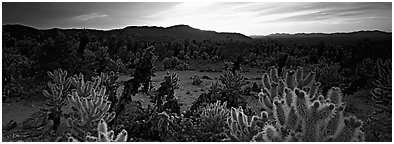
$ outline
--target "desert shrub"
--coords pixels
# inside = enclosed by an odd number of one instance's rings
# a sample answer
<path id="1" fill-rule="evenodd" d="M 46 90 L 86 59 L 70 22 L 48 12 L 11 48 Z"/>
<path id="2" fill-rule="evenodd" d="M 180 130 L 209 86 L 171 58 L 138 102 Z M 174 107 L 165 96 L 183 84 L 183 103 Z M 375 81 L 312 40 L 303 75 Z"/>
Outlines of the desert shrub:
<path id="1" fill-rule="evenodd" d="M 231 62 L 224 62 L 224 70 L 225 70 L 229 71 L 233 69 L 233 63 Z"/>
<path id="2" fill-rule="evenodd" d="M 351 76 L 349 76 L 348 80 L 351 80 L 350 84 L 344 91 L 345 94 L 352 94 L 357 91 L 364 89 L 371 89 L 373 86 L 373 82 L 377 75 L 375 72 L 371 72 L 371 70 L 375 70 L 376 68 L 376 61 L 373 60 L 369 58 L 365 59 L 364 59 L 360 65 L 359 63 L 355 69 L 356 70 L 348 70 L 353 72 Z"/>
<path id="3" fill-rule="evenodd" d="M 201 79 L 198 75 L 196 75 L 192 77 L 192 84 L 195 85 L 200 85 L 203 81 Z"/>
<path id="4" fill-rule="evenodd" d="M 125 104 L 125 108 L 123 112 L 119 114 L 119 115 L 116 119 L 115 118 L 111 127 L 115 132 L 119 132 L 123 129 L 125 129 L 128 133 L 129 138 L 133 139 L 133 141 L 140 141 L 143 139 L 148 139 L 149 137 L 149 133 L 148 128 L 147 121 L 155 112 L 155 110 L 150 107 L 145 108 L 140 105 L 142 104 L 135 101 Z"/>
<path id="5" fill-rule="evenodd" d="M 345 87 L 344 83 L 345 77 L 343 76 L 343 72 L 341 67 L 339 63 L 330 63 L 325 60 L 326 59 L 321 59 L 318 64 L 311 65 L 309 69 L 311 71 L 317 72 L 316 73 L 316 81 L 319 81 L 321 84 L 320 88 L 322 89 L 322 93 L 326 93 L 331 87 Z"/>
<path id="6" fill-rule="evenodd" d="M 176 57 L 172 57 L 174 56 L 170 57 L 166 57 L 163 61 L 164 69 L 166 70 L 170 69 L 183 70 L 188 70 L 192 68 L 188 65 L 188 63 L 187 62 L 180 60 Z"/>
<path id="7" fill-rule="evenodd" d="M 219 61 L 219 57 L 218 56 L 214 56 L 209 58 L 208 59 L 208 63 L 215 63 Z"/>
<path id="8" fill-rule="evenodd" d="M 375 103 L 375 106 L 383 110 L 383 111 L 391 113 L 392 109 L 391 110 L 392 102 L 392 82 L 391 84 L 392 77 L 391 64 L 391 60 L 387 60 L 383 63 L 380 59 L 377 62 L 378 69 L 378 73 L 379 77 L 373 82 L 375 88 L 371 91 L 373 95 L 372 99 Z"/>
<path id="9" fill-rule="evenodd" d="M 108 47 L 100 47 L 96 48 L 93 44 L 93 46 L 88 45 L 88 47 L 84 52 L 84 59 L 82 67 L 83 72 L 87 77 L 91 77 L 97 75 L 98 75 L 102 72 L 114 71 L 118 69 L 119 69 L 117 64 L 116 66 L 116 61 L 110 58 L 108 51 Z M 93 48 L 88 48 L 91 47 Z"/>
<path id="10" fill-rule="evenodd" d="M 3 76 L 3 98 L 7 98 L 16 96 L 20 96 L 31 95 L 34 91 L 33 87 L 28 83 L 34 83 L 34 76 L 29 76 L 29 74 L 32 68 L 33 61 L 27 57 L 23 55 L 19 54 L 19 52 L 16 48 L 10 47 L 3 47 L 3 51 L 2 58 L 3 62 L 2 66 Z"/>
<path id="11" fill-rule="evenodd" d="M 306 61 L 307 59 L 308 58 L 304 57 L 299 58 L 294 56 L 289 56 L 287 59 L 286 63 L 286 67 L 290 69 L 294 69 L 299 66 L 304 66 L 306 65 Z"/>
<path id="12" fill-rule="evenodd" d="M 391 82 L 392 76 L 391 69 L 391 60 L 387 60 L 384 62 L 379 58 L 376 64 L 377 66 L 378 78 L 372 83 L 375 87 L 371 92 L 374 105 L 377 109 L 372 114 L 368 116 L 367 123 L 365 128 L 367 131 L 367 141 L 391 141 L 392 139 L 392 92 Z"/>
<path id="13" fill-rule="evenodd" d="M 228 108 L 241 106 L 245 107 L 246 105 L 245 96 L 243 95 L 250 93 L 245 92 L 245 87 L 247 83 L 243 75 L 242 75 L 238 72 L 233 73 L 228 71 L 226 73 L 220 76 L 220 83 L 216 82 L 217 83 L 211 83 L 210 87 L 206 93 L 202 93 L 195 102 L 194 102 L 189 111 L 189 113 L 195 111 L 201 107 L 204 107 L 209 104 L 214 103 L 217 101 L 227 102 L 227 106 Z"/>
<path id="14" fill-rule="evenodd" d="M 140 103 L 136 102 L 132 102 L 127 105 L 125 111 L 119 118 L 115 120 L 113 127 L 115 131 L 121 131 L 121 129 L 125 129 L 128 133 L 130 138 L 134 141 L 158 141 L 162 142 L 175 141 L 192 141 L 188 136 L 196 131 L 192 131 L 194 127 L 189 124 L 185 118 L 181 116 L 164 112 L 158 112 L 156 108 L 148 106 L 149 107 L 143 107 Z"/>

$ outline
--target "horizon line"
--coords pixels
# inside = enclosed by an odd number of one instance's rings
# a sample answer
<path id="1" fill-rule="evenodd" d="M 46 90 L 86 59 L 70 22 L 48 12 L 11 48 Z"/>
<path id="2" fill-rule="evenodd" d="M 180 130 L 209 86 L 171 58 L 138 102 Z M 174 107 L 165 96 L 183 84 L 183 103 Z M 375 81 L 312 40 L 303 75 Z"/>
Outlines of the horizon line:
<path id="1" fill-rule="evenodd" d="M 205 30 L 198 28 L 185 24 L 178 24 L 166 27 L 162 26 L 142 25 L 129 25 L 122 28 L 113 28 L 109 29 L 95 28 L 87 28 L 69 27 L 70 28 L 62 27 L 42 28 L 37 27 L 29 25 L 18 23 L 8 23 L 2 25 L 19 25 L 27 27 L 30 27 L 39 30 L 43 30 L 60 29 L 64 30 L 71 29 L 80 29 L 95 30 L 104 31 L 121 30 L 130 27 L 151 27 L 168 28 L 176 26 L 180 26 L 185 25 L 183 26 L 188 26 L 195 29 L 205 31 L 211 31 L 219 33 L 232 33 L 241 34 L 250 37 L 259 37 L 272 35 L 279 34 L 286 34 L 290 35 L 305 34 L 330 34 L 347 33 L 360 32 L 377 31 L 389 33 L 392 33 L 392 31 L 387 31 L 375 29 L 371 30 L 362 29 L 362 30 L 349 31 L 345 31 L 325 32 L 297 32 L 293 33 L 287 32 L 279 32 L 267 34 L 266 35 L 262 34 L 254 34 L 248 35 L 238 32 L 221 32 L 213 30 Z"/>

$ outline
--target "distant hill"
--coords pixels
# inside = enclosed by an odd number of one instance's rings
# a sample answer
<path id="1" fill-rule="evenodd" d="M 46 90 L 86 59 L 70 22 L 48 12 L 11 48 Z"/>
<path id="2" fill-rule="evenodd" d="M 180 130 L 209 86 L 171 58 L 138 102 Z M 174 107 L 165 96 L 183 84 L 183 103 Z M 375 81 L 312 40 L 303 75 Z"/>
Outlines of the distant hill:
<path id="1" fill-rule="evenodd" d="M 380 41 L 383 40 L 387 41 L 391 41 L 392 33 L 388 32 L 378 31 L 356 31 L 358 32 L 340 33 L 302 33 L 292 34 L 280 33 L 272 34 L 265 36 L 249 36 L 254 39 L 259 40 L 266 40 L 271 39 L 280 41 L 286 43 L 310 44 L 314 44 L 316 43 L 323 42 L 331 44 L 343 44 L 356 42 L 356 41 L 365 39 L 376 40 Z"/>
<path id="2" fill-rule="evenodd" d="M 193 28 L 187 25 L 175 25 L 177 26 L 165 27 L 167 28 L 162 27 L 150 26 L 152 27 L 144 26 L 131 26 L 121 29 L 108 30 L 106 31 L 101 30 L 87 29 L 91 34 L 109 36 L 112 34 L 117 33 L 128 34 L 134 38 L 137 39 L 155 41 L 163 41 L 180 40 L 187 39 L 199 41 L 208 40 L 229 40 L 245 42 L 250 42 L 254 40 L 249 37 L 239 33 L 224 33 L 212 31 L 198 30 L 200 29 Z M 80 32 L 85 29 L 60 29 L 56 28 L 52 29 L 38 29 L 31 27 L 20 25 L 3 25 L 3 32 L 9 32 L 12 36 L 20 38 L 24 36 L 31 37 L 35 37 L 40 34 L 46 36 L 51 35 L 57 31 L 61 31 L 67 34 L 72 34 Z"/>

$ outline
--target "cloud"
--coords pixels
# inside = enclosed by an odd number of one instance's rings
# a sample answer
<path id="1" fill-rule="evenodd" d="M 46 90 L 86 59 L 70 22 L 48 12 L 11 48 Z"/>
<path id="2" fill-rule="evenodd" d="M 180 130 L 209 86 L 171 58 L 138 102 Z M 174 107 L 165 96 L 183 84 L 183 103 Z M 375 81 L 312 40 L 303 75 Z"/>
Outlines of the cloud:
<path id="1" fill-rule="evenodd" d="M 280 32 L 294 33 L 295 32 L 330 32 L 364 30 L 377 30 L 391 31 L 392 7 L 392 3 L 339 2 L 259 2 L 217 2 L 219 3 L 205 2 L 167 3 L 162 3 L 150 2 L 146 3 L 136 2 L 128 3 L 3 3 L 3 23 L 21 23 L 43 28 L 60 27 L 68 28 L 75 27 L 109 29 L 116 28 L 122 28 L 126 26 L 135 25 L 164 26 L 165 27 L 180 24 L 186 24 L 204 30 L 212 30 L 222 32 L 237 32 L 249 35 L 252 34 L 266 34 Z"/>
<path id="2" fill-rule="evenodd" d="M 101 18 L 109 16 L 105 14 L 92 13 L 88 14 L 79 15 L 71 18 L 73 19 L 81 21 L 88 21 L 88 20 L 100 18 Z"/>
<path id="3" fill-rule="evenodd" d="M 289 22 L 312 21 L 330 21 L 328 20 L 337 21 L 352 21 L 356 19 L 368 18 L 375 17 L 389 17 L 387 12 L 391 13 L 391 6 L 386 3 L 302 3 L 302 5 L 295 6 L 292 8 L 288 9 L 285 7 L 275 9 L 266 13 L 261 13 L 261 15 L 270 15 L 274 14 L 281 15 L 292 14 L 292 15 L 279 18 L 275 20 L 269 21 L 264 22 Z M 282 11 L 279 10 L 282 9 Z"/>

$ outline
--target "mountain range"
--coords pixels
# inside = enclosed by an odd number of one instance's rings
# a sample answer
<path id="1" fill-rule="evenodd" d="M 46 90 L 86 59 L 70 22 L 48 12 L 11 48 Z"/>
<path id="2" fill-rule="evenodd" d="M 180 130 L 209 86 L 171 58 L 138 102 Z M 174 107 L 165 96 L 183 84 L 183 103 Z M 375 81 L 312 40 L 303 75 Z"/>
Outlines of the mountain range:
<path id="1" fill-rule="evenodd" d="M 66 34 L 75 34 L 85 30 L 92 34 L 105 36 L 109 36 L 117 33 L 126 34 L 136 39 L 152 41 L 166 41 L 187 39 L 199 41 L 208 40 L 232 41 L 249 42 L 256 40 L 275 39 L 296 42 L 306 39 L 314 41 L 328 40 L 328 42 L 344 41 L 350 39 L 355 40 L 367 38 L 374 39 L 391 39 L 391 32 L 375 31 L 361 31 L 345 33 L 333 33 L 329 34 L 325 33 L 302 33 L 292 34 L 280 33 L 263 36 L 248 36 L 238 33 L 230 33 L 210 31 L 202 30 L 185 25 L 177 25 L 168 27 L 146 26 L 129 26 L 122 29 L 105 30 L 85 29 L 61 29 L 57 28 L 47 29 L 39 29 L 27 26 L 16 24 L 7 24 L 3 26 L 3 33 L 7 32 L 11 34 L 11 36 L 18 38 L 29 37 L 36 37 L 40 35 L 49 36 L 54 35 L 58 30 Z"/>
<path id="2" fill-rule="evenodd" d="M 12 25 L 8 24 L 3 26 L 3 32 L 9 32 L 12 36 L 17 37 L 21 37 L 26 36 L 31 37 L 35 37 L 39 35 L 51 35 L 57 31 L 61 31 L 66 34 L 71 34 L 85 30 L 92 34 L 99 35 L 106 35 L 108 36 L 117 33 L 127 34 L 136 39 L 146 40 L 153 41 L 166 41 L 186 39 L 194 40 L 198 41 L 209 40 L 221 40 L 225 41 L 228 40 L 244 42 L 250 42 L 254 40 L 249 37 L 239 33 L 227 33 L 211 31 L 207 31 L 194 28 L 187 25 L 177 25 L 169 27 L 143 26 L 132 26 L 126 27 L 122 29 L 105 30 L 85 29 L 61 29 L 57 28 L 47 29 L 37 29 L 32 27 L 16 24 Z"/>

